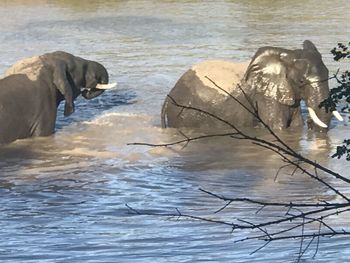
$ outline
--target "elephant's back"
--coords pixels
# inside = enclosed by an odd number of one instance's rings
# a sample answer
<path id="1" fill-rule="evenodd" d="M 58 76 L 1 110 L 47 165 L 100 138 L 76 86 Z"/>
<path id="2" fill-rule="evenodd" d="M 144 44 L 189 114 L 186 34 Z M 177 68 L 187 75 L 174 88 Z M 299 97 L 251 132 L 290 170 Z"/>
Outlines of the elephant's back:
<path id="1" fill-rule="evenodd" d="M 175 101 L 178 105 L 188 106 L 208 112 L 216 115 L 222 117 L 226 115 L 225 109 L 221 107 L 228 97 L 227 93 L 219 89 L 216 85 L 223 89 L 229 93 L 239 92 L 236 87 L 240 82 L 244 75 L 249 63 L 238 63 L 222 60 L 208 60 L 192 66 L 192 67 L 183 74 L 169 94 L 170 100 L 168 98 L 165 103 L 165 108 L 163 107 L 164 115 L 163 119 L 167 119 L 168 127 L 187 127 L 210 126 L 213 124 L 208 121 L 208 116 L 195 110 L 185 110 L 180 107 L 174 105 L 171 100 Z"/>
<path id="2" fill-rule="evenodd" d="M 203 84 L 205 86 L 212 89 L 221 94 L 226 95 L 226 93 L 216 87 L 217 85 L 229 93 L 233 92 L 237 84 L 239 84 L 242 79 L 249 64 L 249 62 L 241 63 L 237 63 L 225 60 L 208 60 L 192 66 L 191 69 Z"/>
<path id="3" fill-rule="evenodd" d="M 35 81 L 37 80 L 43 67 L 43 63 L 40 57 L 38 56 L 33 56 L 35 57 L 26 58 L 19 61 L 14 64 L 5 71 L 5 77 L 12 75 L 19 74 L 23 74 L 27 76 L 30 80 Z"/>
<path id="4" fill-rule="evenodd" d="M 250 63 L 236 63 L 224 60 L 208 60 L 194 65 L 182 75 L 173 88 L 169 95 L 180 100 L 187 98 L 196 99 L 204 103 L 218 102 L 227 98 L 227 93 L 221 90 L 222 89 L 229 93 L 237 91 L 236 87 L 241 81 L 249 64 Z"/>

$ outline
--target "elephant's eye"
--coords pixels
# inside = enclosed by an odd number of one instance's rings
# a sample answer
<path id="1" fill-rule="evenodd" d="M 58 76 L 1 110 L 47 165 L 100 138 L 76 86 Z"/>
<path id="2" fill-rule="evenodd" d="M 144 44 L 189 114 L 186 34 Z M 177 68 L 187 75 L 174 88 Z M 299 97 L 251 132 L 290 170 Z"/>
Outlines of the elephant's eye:
<path id="1" fill-rule="evenodd" d="M 306 83 L 306 79 L 302 78 L 304 79 L 300 79 L 299 81 L 300 87 L 303 87 Z"/>
<path id="2" fill-rule="evenodd" d="M 101 77 L 97 77 L 97 83 L 103 84 L 107 84 L 105 83 L 104 83 L 103 79 Z"/>

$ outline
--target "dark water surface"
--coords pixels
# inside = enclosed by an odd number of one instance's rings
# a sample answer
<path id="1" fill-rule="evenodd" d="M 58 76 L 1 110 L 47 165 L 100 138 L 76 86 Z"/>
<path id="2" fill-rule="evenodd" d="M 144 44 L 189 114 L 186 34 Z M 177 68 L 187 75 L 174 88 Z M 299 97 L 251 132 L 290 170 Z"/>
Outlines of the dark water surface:
<path id="1" fill-rule="evenodd" d="M 346 24 L 350 18 L 350 2 L 346 0 L 334 1 L 138 1 L 0 1 L 0 73 L 19 59 L 56 50 L 63 50 L 90 59 L 102 62 L 110 71 L 111 81 L 119 82 L 119 89 L 107 92 L 93 101 L 77 100 L 75 114 L 65 119 L 60 107 L 56 134 L 52 137 L 23 140 L 0 148 L 0 262 L 239 262 L 292 262 L 299 248 L 298 241 L 275 242 L 254 255 L 249 254 L 264 243 L 259 241 L 233 242 L 245 236 L 250 232 L 232 233 L 230 227 L 202 222 L 172 218 L 130 215 L 125 203 L 147 212 L 165 213 L 177 209 L 192 214 L 231 221 L 236 218 L 248 220 L 267 220 L 279 212 L 272 210 L 256 215 L 256 207 L 239 204 L 214 215 L 223 203 L 199 191 L 199 187 L 231 196 L 277 201 L 311 201 L 319 199 L 335 200 L 332 192 L 303 175 L 289 176 L 285 171 L 274 182 L 274 177 L 281 164 L 280 157 L 249 144 L 225 138 L 194 143 L 183 149 L 179 146 L 172 149 L 127 146 L 127 142 L 144 142 L 159 143 L 181 138 L 174 130 L 161 130 L 159 113 L 164 98 L 181 74 L 193 64 L 202 60 L 215 58 L 247 61 L 260 46 L 269 45 L 291 48 L 298 48 L 305 39 L 310 39 L 317 45 L 331 74 L 348 65 L 333 62 L 329 50 L 339 41 L 349 41 L 350 29 Z M 348 126 L 334 122 L 327 136 L 315 136 L 310 132 L 282 134 L 288 143 L 309 157 L 346 175 L 350 164 L 344 161 L 336 161 L 329 158 L 337 144 L 348 136 Z M 312 259 L 314 250 L 310 250 L 303 262 L 347 262 L 350 258 L 350 239 L 322 239 L 317 257 Z M 348 214 L 330 219 L 333 226 L 346 227 L 349 221 Z M 345 192 L 350 192 L 347 186 L 338 186 Z M 328 183 L 337 184 L 333 179 L 327 179 Z"/>

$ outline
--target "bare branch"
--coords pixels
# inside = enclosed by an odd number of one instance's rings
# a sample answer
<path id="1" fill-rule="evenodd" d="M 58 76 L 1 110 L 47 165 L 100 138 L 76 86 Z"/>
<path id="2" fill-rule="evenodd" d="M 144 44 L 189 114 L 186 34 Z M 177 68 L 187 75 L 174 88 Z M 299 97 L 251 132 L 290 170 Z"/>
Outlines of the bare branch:
<path id="1" fill-rule="evenodd" d="M 268 245 L 269 245 L 272 240 L 265 242 L 262 246 L 250 253 L 250 255 L 252 255 L 256 253 L 264 248 Z"/>
<path id="2" fill-rule="evenodd" d="M 136 143 L 129 143 L 126 145 L 137 145 L 141 146 L 160 147 L 167 147 L 177 145 L 184 143 L 211 138 L 222 137 L 228 137 L 235 136 L 238 134 L 234 132 L 230 132 L 232 133 L 213 134 L 207 135 L 203 135 L 190 138 L 186 137 L 186 139 L 184 139 L 169 143 L 156 144 L 148 143 L 134 142 Z"/>
<path id="3" fill-rule="evenodd" d="M 295 203 L 291 202 L 287 203 L 273 202 L 260 201 L 247 198 L 231 198 L 219 195 L 209 191 L 199 188 L 199 190 L 209 195 L 224 201 L 231 202 L 245 202 L 260 205 L 265 206 L 292 207 L 327 207 L 340 208 L 350 206 L 350 204 L 348 203 L 323 203 L 325 202 L 319 203 Z M 227 203 L 226 207 L 229 205 Z"/>

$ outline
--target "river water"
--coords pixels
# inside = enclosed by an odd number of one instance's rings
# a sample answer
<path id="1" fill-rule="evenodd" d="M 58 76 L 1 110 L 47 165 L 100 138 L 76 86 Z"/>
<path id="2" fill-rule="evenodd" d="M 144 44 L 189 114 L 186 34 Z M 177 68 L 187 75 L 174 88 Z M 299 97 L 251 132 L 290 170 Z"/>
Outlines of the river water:
<path id="1" fill-rule="evenodd" d="M 88 59 L 100 61 L 109 69 L 111 82 L 118 81 L 119 89 L 106 92 L 90 102 L 80 98 L 76 101 L 76 112 L 66 119 L 59 107 L 56 134 L 50 137 L 22 140 L 0 148 L 0 262 L 293 262 L 299 250 L 300 241 L 276 241 L 253 255 L 250 254 L 264 243 L 256 240 L 234 243 L 238 239 L 251 235 L 250 231 L 232 232 L 230 227 L 197 221 L 157 216 L 137 216 L 130 213 L 125 204 L 147 213 L 169 213 L 178 210 L 185 213 L 230 221 L 237 219 L 266 221 L 279 213 L 274 209 L 255 214 L 257 206 L 239 204 L 233 205 L 218 214 L 214 214 L 224 203 L 201 192 L 199 188 L 234 197 L 248 197 L 267 201 L 296 201 L 333 200 L 337 198 L 328 189 L 303 175 L 290 176 L 286 171 L 274 180 L 277 169 L 283 164 L 277 155 L 248 143 L 225 138 L 193 142 L 186 147 L 160 148 L 126 145 L 133 142 L 163 143 L 177 140 L 182 136 L 172 129 L 164 130 L 160 129 L 160 107 L 167 93 L 184 71 L 193 64 L 206 59 L 227 59 L 246 62 L 260 46 L 269 45 L 296 49 L 308 38 L 316 44 L 332 74 L 340 67 L 346 67 L 346 63 L 334 63 L 329 50 L 339 41 L 349 41 L 350 29 L 346 24 L 350 18 L 350 4 L 348 0 L 330 1 L 169 1 L 112 1 L 18 0 L 0 2 L 0 73 L 19 59 L 56 50 L 63 50 Z M 305 130 L 299 134 L 288 132 L 282 135 L 290 145 L 310 158 L 346 175 L 350 164 L 343 160 L 334 160 L 329 157 L 340 142 L 349 135 L 347 124 L 334 121 L 327 135 L 316 135 Z M 345 238 L 323 238 L 317 256 L 313 259 L 314 243 L 301 262 L 347 262 L 350 258 L 350 240 Z M 347 228 L 348 221 L 345 215 L 331 218 L 332 227 Z M 343 192 L 350 192 L 349 188 L 328 177 L 327 182 L 338 185 Z"/>

